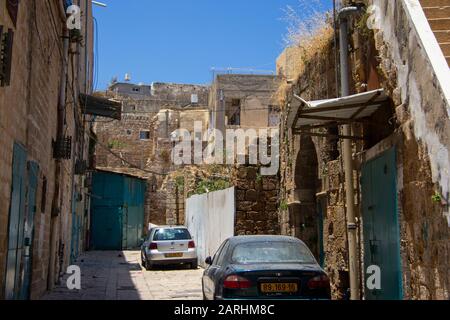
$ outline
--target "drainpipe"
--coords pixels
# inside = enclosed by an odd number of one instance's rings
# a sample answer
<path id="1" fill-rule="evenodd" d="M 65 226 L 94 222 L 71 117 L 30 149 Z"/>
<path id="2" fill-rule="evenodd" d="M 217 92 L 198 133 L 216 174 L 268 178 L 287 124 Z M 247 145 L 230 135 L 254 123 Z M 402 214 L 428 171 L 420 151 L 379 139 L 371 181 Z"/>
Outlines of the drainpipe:
<path id="1" fill-rule="evenodd" d="M 354 203 L 355 193 L 354 188 L 353 165 L 352 142 L 350 139 L 344 139 L 343 146 L 343 154 L 345 177 L 346 201 L 347 231 L 348 239 L 349 261 L 349 272 L 351 296 L 351 300 L 360 300 L 358 276 L 357 238 L 357 226 L 355 216 L 355 207 Z M 342 97 L 350 95 L 349 84 L 348 29 L 348 17 L 353 14 L 359 13 L 360 8 L 355 6 L 349 6 L 341 9 L 338 16 L 340 29 L 340 59 L 341 81 L 341 93 Z M 343 136 L 351 136 L 352 128 L 350 123 L 343 126 Z"/>
<path id="2" fill-rule="evenodd" d="M 47 281 L 47 288 L 52 289 L 55 285 L 57 245 L 58 240 L 57 238 L 59 217 L 62 201 L 62 197 L 61 186 L 63 185 L 61 171 L 62 173 L 62 161 L 57 158 L 55 165 L 55 184 L 52 208 L 52 215 L 50 229 L 50 244 L 49 265 Z M 59 94 L 59 99 L 57 113 L 57 141 L 64 136 L 64 116 L 66 104 L 66 89 L 67 83 L 68 63 L 69 39 L 69 32 L 65 26 L 66 16 L 65 10 L 61 0 L 59 6 L 59 11 L 61 20 L 64 24 L 63 38 L 63 54 L 64 54 L 61 68 Z"/>

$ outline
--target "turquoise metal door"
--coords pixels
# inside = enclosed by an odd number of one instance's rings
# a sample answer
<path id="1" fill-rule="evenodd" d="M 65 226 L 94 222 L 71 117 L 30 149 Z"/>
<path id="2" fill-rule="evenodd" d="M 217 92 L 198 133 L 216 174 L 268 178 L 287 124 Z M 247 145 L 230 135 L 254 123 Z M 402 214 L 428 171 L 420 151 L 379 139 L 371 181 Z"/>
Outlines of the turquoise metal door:
<path id="1" fill-rule="evenodd" d="M 368 267 L 373 266 L 379 267 L 381 272 L 381 289 L 371 289 L 367 288 L 367 280 L 372 274 L 366 274 L 365 285 L 365 295 L 367 300 L 398 300 L 403 298 L 402 285 L 400 251 L 400 243 L 399 239 L 400 235 L 397 208 L 397 190 L 396 149 L 393 148 L 374 160 L 368 162 L 363 165 L 361 181 L 362 189 L 362 206 L 364 241 L 364 260 L 366 271 Z"/>
<path id="2" fill-rule="evenodd" d="M 13 152 L 12 175 L 12 182 L 8 229 L 8 244 L 7 261 L 5 281 L 5 298 L 9 300 L 18 299 L 20 295 L 20 267 L 22 263 L 23 248 L 24 230 L 25 204 L 26 169 L 26 163 L 27 153 L 25 148 L 18 144 L 14 144 Z"/>
<path id="3" fill-rule="evenodd" d="M 36 212 L 36 197 L 39 175 L 39 165 L 34 162 L 29 162 L 27 168 L 27 197 L 26 212 L 24 228 L 24 241 L 23 245 L 24 249 L 22 278 L 20 283 L 22 283 L 20 295 L 20 299 L 25 300 L 30 299 L 30 292 L 32 276 L 32 258 L 33 252 L 34 230 L 34 220 Z"/>
<path id="4" fill-rule="evenodd" d="M 122 207 L 95 207 L 95 213 L 92 217 L 92 226 L 91 249 L 96 250 L 122 250 Z"/>

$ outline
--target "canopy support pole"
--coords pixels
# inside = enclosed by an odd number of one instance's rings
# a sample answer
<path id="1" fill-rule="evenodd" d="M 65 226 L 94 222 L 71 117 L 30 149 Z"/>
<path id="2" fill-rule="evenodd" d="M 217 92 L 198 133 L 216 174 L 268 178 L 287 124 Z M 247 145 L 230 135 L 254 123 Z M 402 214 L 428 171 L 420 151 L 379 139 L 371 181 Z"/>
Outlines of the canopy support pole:
<path id="1" fill-rule="evenodd" d="M 351 300 L 360 300 L 358 274 L 357 235 L 358 230 L 355 215 L 355 206 L 354 202 L 355 198 L 353 168 L 353 162 L 352 141 L 346 138 L 343 142 L 343 156 L 345 176 L 347 231 L 348 237 L 349 263 L 349 272 Z M 339 15 L 340 21 L 340 53 L 341 75 L 341 79 L 342 97 L 349 96 L 349 61 L 348 52 L 349 48 L 348 37 L 348 16 L 359 11 L 358 7 L 347 7 L 342 9 Z M 352 128 L 350 124 L 346 124 L 342 126 L 343 136 L 352 136 Z"/>

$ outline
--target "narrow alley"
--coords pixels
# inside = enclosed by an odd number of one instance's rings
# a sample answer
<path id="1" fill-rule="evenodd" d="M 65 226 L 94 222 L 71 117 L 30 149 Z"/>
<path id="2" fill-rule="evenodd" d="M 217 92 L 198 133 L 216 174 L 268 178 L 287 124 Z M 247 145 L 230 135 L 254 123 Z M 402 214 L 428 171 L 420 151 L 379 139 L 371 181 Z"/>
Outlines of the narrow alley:
<path id="1" fill-rule="evenodd" d="M 147 272 L 140 264 L 140 253 L 136 251 L 91 251 L 81 255 L 77 263 L 81 270 L 81 290 L 70 290 L 66 287 L 68 274 L 62 279 L 60 283 L 51 293 L 44 295 L 43 300 L 168 300 L 198 300 L 202 298 L 201 281 L 202 269 L 193 270 L 182 267 L 165 267 Z"/>
<path id="2" fill-rule="evenodd" d="M 398 300 L 450 300 L 450 0 L 318 0 L 224 1 L 0 0 L 0 301 L 29 300 L 145 300 L 267 301 L 272 300 Z"/>

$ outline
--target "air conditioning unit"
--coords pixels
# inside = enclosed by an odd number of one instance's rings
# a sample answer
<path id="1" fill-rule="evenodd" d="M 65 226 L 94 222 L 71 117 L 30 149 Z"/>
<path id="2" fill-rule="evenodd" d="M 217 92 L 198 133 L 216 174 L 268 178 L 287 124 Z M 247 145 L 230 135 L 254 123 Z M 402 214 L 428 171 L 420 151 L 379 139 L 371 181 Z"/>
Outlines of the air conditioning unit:
<path id="1" fill-rule="evenodd" d="M 191 97 L 191 103 L 193 104 L 197 104 L 199 103 L 199 99 L 197 94 L 192 94 Z"/>

